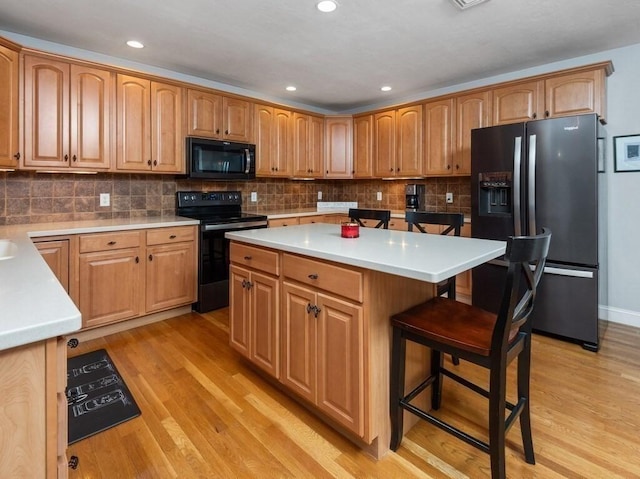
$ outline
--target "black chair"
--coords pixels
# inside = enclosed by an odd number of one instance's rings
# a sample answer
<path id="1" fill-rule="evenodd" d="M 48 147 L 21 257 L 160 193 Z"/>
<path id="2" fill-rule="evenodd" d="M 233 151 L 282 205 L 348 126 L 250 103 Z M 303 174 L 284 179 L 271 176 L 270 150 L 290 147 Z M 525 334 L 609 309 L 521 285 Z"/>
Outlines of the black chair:
<path id="1" fill-rule="evenodd" d="M 437 213 L 418 211 L 407 211 L 405 215 L 405 219 L 408 225 L 408 231 L 412 232 L 414 227 L 421 233 L 428 233 L 425 225 L 433 225 L 448 226 L 439 234 L 446 235 L 452 233 L 456 236 L 460 236 L 462 227 L 464 223 L 464 215 L 460 213 Z M 456 299 L 456 277 L 454 276 L 438 284 L 438 297 L 447 294 L 448 299 Z"/>
<path id="2" fill-rule="evenodd" d="M 403 430 L 403 410 L 408 411 L 490 455 L 492 479 L 505 478 L 505 436 L 515 419 L 519 417 L 526 463 L 535 464 L 530 420 L 529 389 L 531 342 L 531 325 L 530 316 L 545 263 L 551 236 L 550 230 L 543 228 L 542 235 L 526 237 L 510 237 L 507 243 L 506 255 L 507 267 L 503 295 L 497 315 L 473 306 L 439 296 L 391 317 L 393 336 L 390 387 L 390 408 L 392 432 L 390 446 L 393 451 L 400 446 Z M 489 443 L 478 439 L 410 403 L 426 387 L 431 386 L 431 407 L 437 411 L 441 406 L 443 375 L 454 380 L 489 400 Z M 430 376 L 408 394 L 404 394 L 405 370 L 405 353 L 407 340 L 431 347 L 431 361 Z M 444 368 L 442 353 L 448 353 L 489 369 L 489 389 L 487 390 Z M 517 357 L 517 403 L 506 401 L 507 366 Z M 511 413 L 505 419 L 505 410 Z"/>
<path id="3" fill-rule="evenodd" d="M 348 213 L 350 220 L 357 222 L 360 226 L 365 227 L 365 225 L 362 220 L 369 219 L 378 221 L 374 228 L 379 228 L 388 229 L 391 216 L 390 210 L 364 209 L 350 208 Z"/>

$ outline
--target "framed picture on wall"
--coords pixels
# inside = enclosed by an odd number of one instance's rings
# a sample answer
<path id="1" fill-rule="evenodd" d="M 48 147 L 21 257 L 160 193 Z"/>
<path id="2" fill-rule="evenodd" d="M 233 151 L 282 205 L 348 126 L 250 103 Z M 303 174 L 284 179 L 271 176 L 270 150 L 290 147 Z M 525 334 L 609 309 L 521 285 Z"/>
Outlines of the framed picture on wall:
<path id="1" fill-rule="evenodd" d="M 613 138 L 614 144 L 614 172 L 625 172 L 640 171 L 640 134 L 632 135 L 617 136 Z"/>

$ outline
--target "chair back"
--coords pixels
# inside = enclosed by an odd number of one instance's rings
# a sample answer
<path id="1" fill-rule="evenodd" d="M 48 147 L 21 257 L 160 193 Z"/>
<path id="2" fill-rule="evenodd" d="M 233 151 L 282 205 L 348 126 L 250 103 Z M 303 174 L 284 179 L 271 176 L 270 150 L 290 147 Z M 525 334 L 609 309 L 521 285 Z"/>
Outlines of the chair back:
<path id="1" fill-rule="evenodd" d="M 348 214 L 350 219 L 358 223 L 360 226 L 365 227 L 365 224 L 361 221 L 365 219 L 377 220 L 378 222 L 375 226 L 375 228 L 379 228 L 388 229 L 391 216 L 390 210 L 364 209 L 350 208 Z"/>
<path id="2" fill-rule="evenodd" d="M 542 277 L 551 238 L 551 231 L 547 228 L 542 228 L 542 233 L 534 236 L 509 237 L 505 255 L 508 265 L 504 291 L 492 339 L 492 354 L 504 354 L 509 349 L 526 336 L 530 335 L 531 329 L 530 317 L 533 310 L 538 286 Z M 517 335 L 521 337 L 516 340 Z"/>
<path id="3" fill-rule="evenodd" d="M 464 215 L 460 213 L 435 213 L 419 211 L 407 211 L 405 215 L 405 219 L 408 224 L 408 231 L 412 232 L 414 227 L 418 229 L 421 233 L 428 233 L 423 225 L 443 225 L 448 226 L 439 234 L 447 235 L 453 231 L 455 236 L 460 236 L 462 227 L 464 223 Z"/>

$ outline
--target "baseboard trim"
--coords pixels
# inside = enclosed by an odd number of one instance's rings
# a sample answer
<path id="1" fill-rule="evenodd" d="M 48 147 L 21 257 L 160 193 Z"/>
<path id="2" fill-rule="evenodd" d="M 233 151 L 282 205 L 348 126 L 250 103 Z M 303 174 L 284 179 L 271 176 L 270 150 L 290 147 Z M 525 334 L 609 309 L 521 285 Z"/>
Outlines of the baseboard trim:
<path id="1" fill-rule="evenodd" d="M 161 321 L 177 316 L 190 313 L 192 309 L 191 305 L 181 307 L 156 313 L 141 317 L 123 321 L 73 333 L 68 335 L 69 338 L 73 337 L 82 342 L 102 337 L 142 326 L 156 322 Z"/>
<path id="2" fill-rule="evenodd" d="M 611 322 L 618 323 L 640 328 L 640 312 L 611 307 L 601 307 L 599 309 L 601 319 L 605 319 Z"/>

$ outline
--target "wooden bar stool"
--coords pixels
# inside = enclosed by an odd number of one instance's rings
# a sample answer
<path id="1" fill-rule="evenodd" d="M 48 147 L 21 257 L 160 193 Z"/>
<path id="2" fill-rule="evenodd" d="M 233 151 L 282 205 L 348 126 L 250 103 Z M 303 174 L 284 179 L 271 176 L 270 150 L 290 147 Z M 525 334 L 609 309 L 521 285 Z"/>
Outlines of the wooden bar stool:
<path id="1" fill-rule="evenodd" d="M 367 226 L 361 221 L 367 219 L 377 220 L 378 222 L 375 226 L 375 228 L 379 228 L 388 229 L 391 216 L 390 210 L 364 209 L 350 208 L 348 214 L 350 219 L 356 222 L 363 227 Z"/>
<path id="2" fill-rule="evenodd" d="M 390 408 L 392 432 L 390 447 L 394 451 L 400 446 L 403 432 L 403 410 L 408 411 L 490 455 L 492 479 L 505 479 L 505 435 L 515 420 L 519 417 L 526 463 L 535 464 L 530 420 L 529 393 L 531 333 L 530 313 L 533 309 L 537 288 L 543 272 L 551 236 L 550 230 L 543 228 L 541 235 L 526 237 L 512 237 L 508 239 L 505 257 L 508 265 L 501 305 L 497 315 L 476 307 L 439 296 L 391 317 L 393 336 L 390 387 Z M 438 410 L 441 404 L 443 376 L 450 378 L 488 399 L 489 444 L 476 438 L 426 411 L 411 404 L 412 399 L 431 385 L 432 410 Z M 431 347 L 431 361 L 430 376 L 408 394 L 404 393 L 405 373 L 405 353 L 407 340 Z M 489 391 L 444 368 L 442 357 L 444 352 L 487 368 L 489 372 Z M 506 400 L 506 386 L 507 366 L 517 357 L 517 401 L 514 405 Z M 511 413 L 505 419 L 505 410 Z"/>

